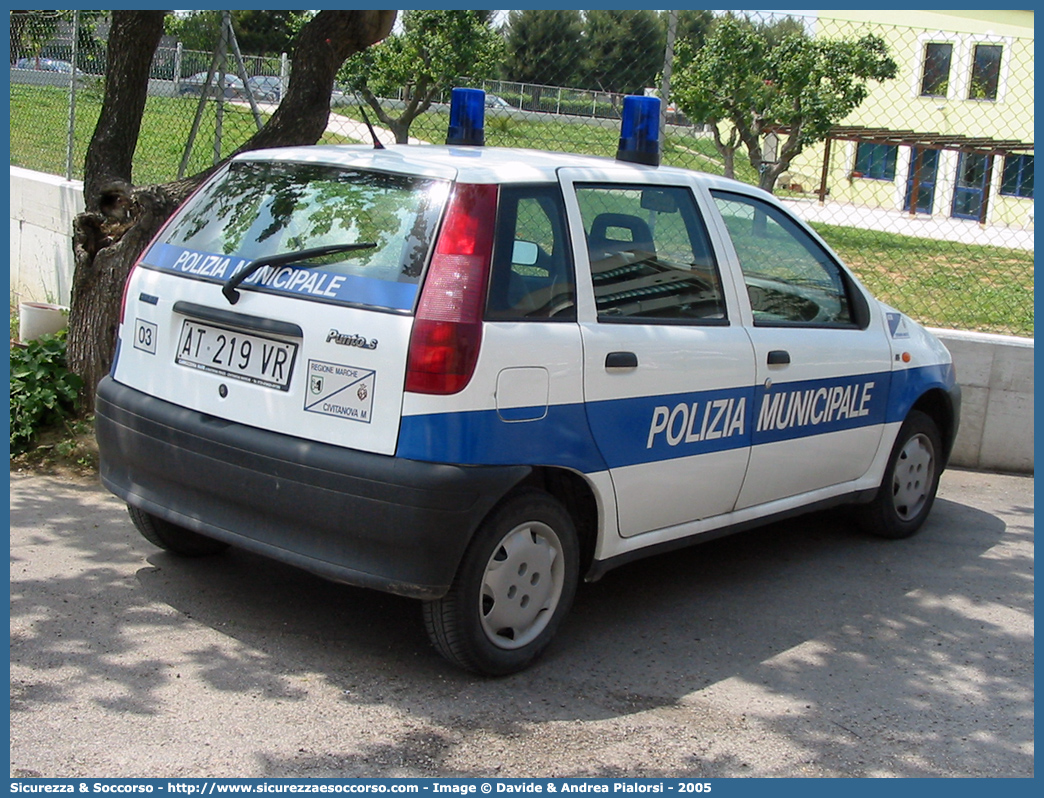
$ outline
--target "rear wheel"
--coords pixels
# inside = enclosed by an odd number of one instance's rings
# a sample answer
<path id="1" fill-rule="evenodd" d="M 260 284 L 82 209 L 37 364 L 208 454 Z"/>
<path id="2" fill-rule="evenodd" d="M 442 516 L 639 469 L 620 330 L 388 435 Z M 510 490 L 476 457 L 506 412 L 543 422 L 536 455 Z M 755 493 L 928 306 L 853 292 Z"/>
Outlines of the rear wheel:
<path id="1" fill-rule="evenodd" d="M 171 523 L 136 507 L 128 505 L 128 511 L 134 525 L 146 540 L 165 550 L 185 556 L 198 557 L 219 553 L 228 548 L 228 544 L 205 536 Z"/>
<path id="2" fill-rule="evenodd" d="M 486 675 L 504 675 L 523 670 L 546 648 L 571 604 L 578 583 L 579 559 L 576 531 L 569 515 L 558 501 L 542 491 L 527 489 L 508 497 L 481 525 L 464 556 L 451 589 L 443 598 L 423 604 L 424 622 L 432 643 L 445 658 L 466 669 Z"/>
<path id="3" fill-rule="evenodd" d="M 912 536 L 921 528 L 933 505 L 941 472 L 941 438 L 935 422 L 928 415 L 913 410 L 902 425 L 880 488 L 874 500 L 867 506 L 863 521 L 868 531 L 881 537 L 897 539 Z"/>

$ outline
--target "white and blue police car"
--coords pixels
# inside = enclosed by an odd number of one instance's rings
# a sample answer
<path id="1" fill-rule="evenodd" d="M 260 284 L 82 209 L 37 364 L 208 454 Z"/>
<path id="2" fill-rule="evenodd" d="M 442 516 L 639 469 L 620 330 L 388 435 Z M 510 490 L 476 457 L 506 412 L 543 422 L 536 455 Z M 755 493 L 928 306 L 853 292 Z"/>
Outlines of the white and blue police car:
<path id="1" fill-rule="evenodd" d="M 856 504 L 869 531 L 891 539 L 913 535 L 926 520 L 958 428 L 960 399 L 950 355 L 939 341 L 908 317 L 876 301 L 815 233 L 766 192 L 718 177 L 659 165 L 658 99 L 628 97 L 617 159 L 482 146 L 482 91 L 455 90 L 447 146 L 313 146 L 244 153 L 228 162 L 181 207 L 143 254 L 127 282 L 114 367 L 98 390 L 96 423 L 103 483 L 126 501 L 135 526 L 152 544 L 191 557 L 240 546 L 340 582 L 422 599 L 426 628 L 437 651 L 459 666 L 487 675 L 518 672 L 546 649 L 579 585 L 633 559 L 780 518 L 841 503 Z"/>

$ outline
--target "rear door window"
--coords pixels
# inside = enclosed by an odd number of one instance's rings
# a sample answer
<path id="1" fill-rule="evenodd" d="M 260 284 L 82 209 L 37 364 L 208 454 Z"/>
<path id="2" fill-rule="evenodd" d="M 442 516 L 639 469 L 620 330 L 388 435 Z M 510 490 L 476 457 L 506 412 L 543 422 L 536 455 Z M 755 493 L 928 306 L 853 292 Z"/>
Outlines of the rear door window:
<path id="1" fill-rule="evenodd" d="M 498 231 L 485 318 L 491 320 L 547 320 L 566 321 L 575 320 L 575 280 L 562 196 L 558 186 L 515 186 L 502 188 L 498 213 Z"/>
<path id="2" fill-rule="evenodd" d="M 689 190 L 685 187 L 577 184 L 576 193 L 586 236 L 599 322 L 644 320 L 662 323 L 727 323 L 726 309 L 720 277 L 704 221 Z"/>
<path id="3" fill-rule="evenodd" d="M 310 164 L 234 161 L 223 175 L 203 188 L 176 219 L 163 238 L 146 256 L 145 264 L 199 278 L 223 282 L 248 263 L 259 258 L 331 245 L 372 243 L 373 247 L 331 255 L 301 266 L 265 267 L 243 282 L 241 288 L 293 294 L 317 300 L 404 310 L 411 310 L 449 188 L 447 181 Z"/>

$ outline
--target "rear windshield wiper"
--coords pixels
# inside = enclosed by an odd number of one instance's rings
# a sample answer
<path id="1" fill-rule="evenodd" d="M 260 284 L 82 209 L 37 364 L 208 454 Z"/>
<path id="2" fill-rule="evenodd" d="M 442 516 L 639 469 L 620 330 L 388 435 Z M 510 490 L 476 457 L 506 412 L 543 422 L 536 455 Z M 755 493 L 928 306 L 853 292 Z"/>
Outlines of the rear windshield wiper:
<path id="1" fill-rule="evenodd" d="M 230 278 L 222 287 L 222 292 L 230 304 L 236 304 L 240 297 L 237 287 L 247 278 L 265 266 L 276 267 L 292 264 L 302 268 L 311 268 L 322 264 L 308 264 L 301 261 L 322 257 L 335 254 L 374 248 L 378 245 L 374 242 L 332 245 L 305 249 L 290 253 L 286 253 L 259 258 L 250 262 Z"/>

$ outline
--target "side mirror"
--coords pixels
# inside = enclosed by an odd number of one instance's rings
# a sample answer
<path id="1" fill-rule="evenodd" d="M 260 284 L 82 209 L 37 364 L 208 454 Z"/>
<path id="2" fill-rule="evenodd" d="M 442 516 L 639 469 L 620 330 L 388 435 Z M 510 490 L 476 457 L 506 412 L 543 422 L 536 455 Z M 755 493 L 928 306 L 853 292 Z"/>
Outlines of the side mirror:
<path id="1" fill-rule="evenodd" d="M 525 266 L 532 266 L 537 263 L 539 251 L 538 247 L 535 243 L 523 240 L 515 240 L 513 245 L 512 262 L 514 264 Z"/>

